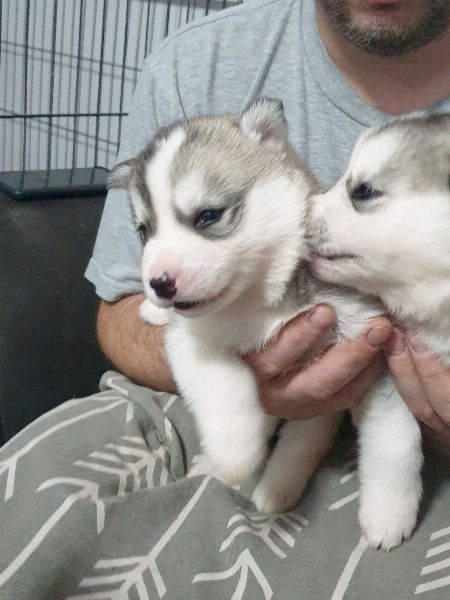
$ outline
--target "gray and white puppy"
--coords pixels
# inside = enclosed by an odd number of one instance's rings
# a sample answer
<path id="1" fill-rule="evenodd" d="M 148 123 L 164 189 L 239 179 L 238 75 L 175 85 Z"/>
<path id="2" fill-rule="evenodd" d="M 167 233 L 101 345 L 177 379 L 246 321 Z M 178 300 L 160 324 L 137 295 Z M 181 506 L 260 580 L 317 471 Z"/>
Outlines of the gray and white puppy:
<path id="1" fill-rule="evenodd" d="M 167 355 L 179 389 L 195 418 L 204 455 L 189 474 L 210 473 L 230 485 L 240 484 L 267 458 L 267 443 L 278 422 L 264 413 L 259 400 L 258 385 L 253 371 L 242 359 L 240 354 L 263 347 L 291 318 L 321 301 L 330 303 L 337 312 L 337 329 L 333 341 L 356 337 L 368 327 L 368 319 L 384 311 L 379 304 L 355 293 L 338 291 L 313 279 L 303 265 L 309 256 L 306 221 L 309 197 L 319 189 L 289 144 L 281 102 L 261 98 L 240 115 L 191 118 L 161 131 L 137 157 L 118 165 L 111 174 L 110 187 L 128 189 L 138 232 L 143 239 L 142 279 L 147 299 L 141 313 L 147 320 L 161 322 L 168 308 L 172 313 L 166 333 Z M 257 508 L 268 512 L 285 510 L 295 504 L 313 472 L 333 441 L 340 418 L 329 414 L 313 419 L 286 423 L 253 496 Z M 415 522 L 416 505 L 406 523 L 394 523 L 387 531 L 383 520 L 382 535 L 363 525 L 371 544 L 389 548 L 410 534 Z M 383 379 L 373 394 L 383 397 L 391 393 L 392 384 Z M 377 519 L 378 512 L 368 515 L 369 522 Z"/>
<path id="2" fill-rule="evenodd" d="M 317 196 L 312 200 L 311 219 L 312 238 L 316 241 L 312 263 L 313 272 L 324 281 L 345 285 L 380 298 L 397 324 L 415 330 L 433 353 L 450 367 L 450 114 L 425 117 L 412 117 L 395 120 L 383 126 L 369 130 L 357 142 L 346 173 L 329 192 Z M 394 392 L 385 402 L 366 402 L 360 427 L 361 522 L 364 528 L 370 527 L 376 539 L 376 530 L 384 527 L 388 532 L 394 519 L 407 532 L 422 492 L 418 469 L 422 462 L 419 427 L 413 418 L 403 414 L 406 407 Z M 450 399 L 446 425 L 450 425 Z"/>

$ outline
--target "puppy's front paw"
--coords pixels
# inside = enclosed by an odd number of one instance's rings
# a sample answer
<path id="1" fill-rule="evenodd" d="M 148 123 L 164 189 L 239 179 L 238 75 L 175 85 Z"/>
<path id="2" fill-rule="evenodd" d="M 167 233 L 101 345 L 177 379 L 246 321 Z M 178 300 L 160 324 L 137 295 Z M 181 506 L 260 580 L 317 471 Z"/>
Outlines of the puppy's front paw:
<path id="1" fill-rule="evenodd" d="M 295 506 L 299 499 L 302 491 L 286 482 L 282 485 L 277 482 L 266 481 L 268 479 L 264 477 L 255 489 L 252 496 L 252 500 L 259 512 L 266 513 L 270 513 L 285 512 Z"/>
<path id="2" fill-rule="evenodd" d="M 208 456 L 202 454 L 200 455 L 196 455 L 193 460 L 190 468 L 187 474 L 187 478 L 198 476 L 212 476 L 226 485 L 238 490 L 240 486 L 232 481 L 231 481 L 225 477 L 217 466 L 212 462 Z"/>
<path id="3" fill-rule="evenodd" d="M 229 452 L 214 453 L 212 460 L 217 470 L 213 475 L 229 486 L 234 488 L 241 485 L 247 479 L 256 471 L 263 461 L 267 452 L 267 448 L 264 442 L 263 446 L 255 444 L 253 447 L 248 447 L 239 451 L 229 448 Z"/>
<path id="4" fill-rule="evenodd" d="M 403 540 L 408 540 L 411 536 L 416 524 L 418 507 L 415 498 L 410 498 L 406 495 L 402 497 L 387 496 L 384 498 L 372 499 L 362 502 L 359 513 L 359 517 L 362 533 L 371 548 L 381 548 L 387 551 L 401 544 Z"/>
<path id="5" fill-rule="evenodd" d="M 200 455 L 196 455 L 193 460 L 190 468 L 187 474 L 188 478 L 197 476 L 202 475 L 209 475 L 213 476 L 215 470 L 212 463 L 206 455 L 202 454 Z"/>
<path id="6" fill-rule="evenodd" d="M 142 319 L 154 325 L 160 326 L 165 325 L 168 323 L 170 315 L 170 309 L 166 309 L 158 307 L 153 304 L 147 299 L 145 299 L 139 308 L 139 313 Z"/>

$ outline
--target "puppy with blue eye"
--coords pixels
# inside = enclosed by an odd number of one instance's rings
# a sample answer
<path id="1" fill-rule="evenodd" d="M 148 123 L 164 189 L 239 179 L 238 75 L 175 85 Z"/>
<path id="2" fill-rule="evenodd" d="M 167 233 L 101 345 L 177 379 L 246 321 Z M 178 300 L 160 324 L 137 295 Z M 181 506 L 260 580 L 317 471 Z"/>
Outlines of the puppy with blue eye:
<path id="1" fill-rule="evenodd" d="M 310 215 L 310 233 L 315 247 L 311 263 L 314 274 L 326 282 L 347 286 L 381 299 L 395 323 L 416 333 L 443 364 L 450 366 L 450 114 L 399 119 L 365 133 L 356 144 L 346 173 L 330 191 L 313 197 Z M 414 521 L 421 493 L 420 468 L 422 461 L 419 426 L 394 388 L 391 393 L 383 397 L 371 395 L 362 406 L 359 427 L 360 452 L 359 469 L 361 490 L 360 519 L 363 530 L 373 541 L 387 532 L 407 530 Z"/>
<path id="2" fill-rule="evenodd" d="M 260 98 L 239 116 L 233 114 L 187 119 L 161 131 L 138 156 L 117 166 L 110 176 L 110 187 L 127 189 L 138 231 L 143 241 L 142 280 L 147 299 L 140 312 L 151 323 L 167 322 L 167 311 L 171 313 L 166 330 L 166 352 L 178 388 L 195 418 L 204 454 L 189 475 L 209 473 L 231 486 L 240 484 L 266 460 L 269 441 L 278 421 L 264 412 L 260 404 L 258 384 L 251 368 L 241 359 L 244 352 L 261 349 L 294 316 L 323 301 L 333 306 L 337 316 L 336 328 L 323 342 L 324 348 L 345 339 L 354 339 L 369 328 L 369 319 L 384 312 L 380 304 L 357 293 L 327 285 L 312 277 L 305 265 L 310 253 L 306 224 L 309 199 L 319 189 L 288 142 L 286 122 L 280 101 Z M 341 417 L 330 413 L 312 419 L 285 423 L 253 496 L 257 509 L 267 512 L 285 511 L 297 502 L 311 476 L 333 441 Z M 410 534 L 415 522 L 415 506 L 406 520 L 387 532 L 372 534 L 371 544 L 391 547 Z M 383 379 L 373 393 L 383 396 L 392 392 L 390 380 Z"/>

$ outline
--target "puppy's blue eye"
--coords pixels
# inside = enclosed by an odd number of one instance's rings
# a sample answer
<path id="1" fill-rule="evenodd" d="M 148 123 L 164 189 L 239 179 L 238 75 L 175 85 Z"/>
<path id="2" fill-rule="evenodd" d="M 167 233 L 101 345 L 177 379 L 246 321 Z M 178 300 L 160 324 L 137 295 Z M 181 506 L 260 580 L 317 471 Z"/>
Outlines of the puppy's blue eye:
<path id="1" fill-rule="evenodd" d="M 382 192 L 373 188 L 369 183 L 362 183 L 352 191 L 351 198 L 352 200 L 361 201 L 367 201 L 381 196 Z"/>
<path id="2" fill-rule="evenodd" d="M 196 216 L 194 220 L 194 227 L 198 229 L 202 229 L 207 227 L 220 220 L 224 212 L 223 208 L 218 209 L 206 209 L 199 212 Z"/>

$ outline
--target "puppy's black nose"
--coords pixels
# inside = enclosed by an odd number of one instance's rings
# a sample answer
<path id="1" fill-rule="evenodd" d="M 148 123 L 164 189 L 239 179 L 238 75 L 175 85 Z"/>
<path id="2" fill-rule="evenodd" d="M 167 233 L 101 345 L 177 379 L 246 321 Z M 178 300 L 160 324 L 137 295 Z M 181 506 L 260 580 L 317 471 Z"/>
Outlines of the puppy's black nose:
<path id="1" fill-rule="evenodd" d="M 163 275 L 157 278 L 152 278 L 149 283 L 155 292 L 158 297 L 163 298 L 169 299 L 173 297 L 176 293 L 176 284 L 175 280 L 170 278 L 167 272 L 164 272 Z"/>

